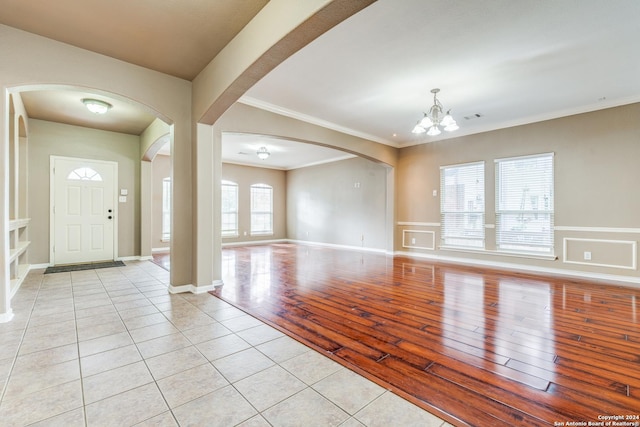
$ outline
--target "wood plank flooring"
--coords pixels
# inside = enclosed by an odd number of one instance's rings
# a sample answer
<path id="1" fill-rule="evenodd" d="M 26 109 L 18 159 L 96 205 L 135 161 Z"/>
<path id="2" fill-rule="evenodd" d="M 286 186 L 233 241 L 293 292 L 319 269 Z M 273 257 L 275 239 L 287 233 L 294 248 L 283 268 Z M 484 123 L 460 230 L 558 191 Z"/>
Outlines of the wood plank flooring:
<path id="1" fill-rule="evenodd" d="M 631 426 L 640 414 L 640 289 L 557 277 L 548 277 L 435 263 L 407 258 L 291 244 L 227 248 L 223 250 L 223 285 L 214 294 L 255 316 L 286 331 L 291 335 L 456 425 L 494 426 L 499 425 L 547 426 L 570 422 L 599 422 L 603 416 L 626 415 Z"/>

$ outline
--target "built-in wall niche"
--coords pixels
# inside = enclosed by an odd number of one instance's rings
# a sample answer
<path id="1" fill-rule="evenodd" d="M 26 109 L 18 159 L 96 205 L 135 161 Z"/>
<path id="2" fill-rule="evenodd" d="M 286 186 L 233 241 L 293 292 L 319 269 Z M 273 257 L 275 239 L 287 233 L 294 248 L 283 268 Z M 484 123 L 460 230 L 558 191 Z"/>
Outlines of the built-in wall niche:
<path id="1" fill-rule="evenodd" d="M 28 216 L 27 191 L 28 183 L 28 164 L 27 160 L 28 156 L 27 117 L 19 94 L 12 94 L 10 98 L 9 121 L 9 166 L 8 170 L 9 196 L 9 256 L 7 260 L 10 279 L 10 298 L 16 293 L 29 270 L 28 249 L 30 244 L 28 227 L 30 220 Z"/>
<path id="2" fill-rule="evenodd" d="M 28 272 L 29 266 L 27 254 L 27 250 L 30 243 L 28 239 L 28 229 L 29 219 L 10 220 L 9 227 L 10 247 L 9 266 L 11 285 L 11 295 L 13 296 L 19 287 L 27 272 Z"/>

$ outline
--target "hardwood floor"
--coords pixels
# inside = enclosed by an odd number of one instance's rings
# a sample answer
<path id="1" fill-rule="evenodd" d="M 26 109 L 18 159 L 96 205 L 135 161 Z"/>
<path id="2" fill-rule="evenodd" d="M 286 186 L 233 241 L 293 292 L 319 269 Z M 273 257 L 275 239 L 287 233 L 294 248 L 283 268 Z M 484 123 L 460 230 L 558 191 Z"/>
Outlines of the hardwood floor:
<path id="1" fill-rule="evenodd" d="M 156 253 L 152 255 L 152 262 L 168 271 L 170 270 L 170 254 L 167 252 L 164 252 L 160 253 Z"/>
<path id="2" fill-rule="evenodd" d="M 547 277 L 442 264 L 400 257 L 393 259 L 381 255 L 290 244 L 267 245 L 223 249 L 223 287 L 217 289 L 215 295 L 284 330 L 300 340 L 455 424 L 484 426 L 505 425 L 547 426 L 570 422 L 584 423 L 604 421 L 603 416 L 629 416 L 618 421 L 634 425 L 640 414 L 640 289 L 555 277 Z"/>

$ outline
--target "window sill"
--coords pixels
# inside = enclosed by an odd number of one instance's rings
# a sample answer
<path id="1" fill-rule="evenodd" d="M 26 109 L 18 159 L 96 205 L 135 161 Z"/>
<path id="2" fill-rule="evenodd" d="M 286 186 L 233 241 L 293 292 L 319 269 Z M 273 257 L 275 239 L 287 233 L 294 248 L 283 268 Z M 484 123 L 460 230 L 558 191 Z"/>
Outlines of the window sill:
<path id="1" fill-rule="evenodd" d="M 268 236 L 272 236 L 275 234 L 272 232 L 268 232 L 264 233 L 251 233 L 250 236 L 253 237 Z"/>

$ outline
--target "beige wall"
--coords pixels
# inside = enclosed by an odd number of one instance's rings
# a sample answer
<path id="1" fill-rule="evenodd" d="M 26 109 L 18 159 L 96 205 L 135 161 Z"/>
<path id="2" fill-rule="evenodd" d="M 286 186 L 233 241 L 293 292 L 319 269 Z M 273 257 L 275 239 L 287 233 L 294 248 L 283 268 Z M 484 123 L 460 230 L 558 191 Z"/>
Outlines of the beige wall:
<path id="1" fill-rule="evenodd" d="M 363 158 L 355 158 L 321 165 L 287 171 L 287 223 L 288 239 L 382 250 L 386 249 L 385 243 L 386 209 L 386 167 Z"/>
<path id="2" fill-rule="evenodd" d="M 6 26 L 0 24 L 0 58 L 0 97 L 3 101 L 0 105 L 0 135 L 6 135 L 8 113 L 6 109 L 8 92 L 33 89 L 62 88 L 103 93 L 137 104 L 156 114 L 159 118 L 172 125 L 172 134 L 174 138 L 173 165 L 174 182 L 179 188 L 174 216 L 178 218 L 176 236 L 171 245 L 185 256 L 172 262 L 171 282 L 175 284 L 191 283 L 192 267 L 192 221 L 191 174 L 192 170 L 191 143 L 191 82 L 120 61 Z M 0 252 L 0 277 L 4 282 L 8 276 L 6 268 L 8 248 L 4 246 Z M 6 165 L 6 142 L 3 137 L 0 148 L 0 164 Z M 5 188 L 6 174 L 0 173 L 0 188 Z M 5 223 L 8 219 L 3 213 L 5 209 L 0 209 L 0 223 Z M 0 240 L 5 241 L 6 237 L 3 226 L 0 230 Z M 7 202 L 2 198 L 2 207 Z"/>
<path id="3" fill-rule="evenodd" d="M 432 197 L 432 190 L 439 190 L 439 166 L 478 161 L 485 161 L 485 205 L 486 224 L 493 225 L 495 221 L 495 200 L 494 159 L 508 157 L 551 152 L 555 153 L 555 224 L 558 229 L 555 234 L 555 252 L 559 259 L 552 261 L 505 257 L 495 253 L 494 228 L 486 228 L 486 254 L 473 254 L 438 250 L 439 227 L 431 225 L 397 225 L 396 249 L 436 256 L 481 260 L 492 262 L 527 265 L 542 268 L 585 271 L 610 275 L 639 276 L 638 270 L 621 267 L 630 265 L 633 244 L 640 236 L 640 199 L 637 188 L 640 177 L 640 104 L 631 105 L 432 143 L 404 148 L 399 151 L 397 174 L 397 222 L 440 223 L 439 197 Z M 433 251 L 402 248 L 402 230 L 416 230 L 434 231 L 436 247 Z M 592 248 L 594 258 L 590 261 L 581 260 L 581 264 L 565 263 L 563 249 L 564 238 L 592 240 L 591 244 L 584 244 L 584 240 L 568 240 L 568 250 L 573 254 Z M 607 250 L 602 249 L 604 241 L 622 241 L 617 245 L 606 245 Z M 611 259 L 611 251 L 617 253 L 616 259 Z"/>
<path id="4" fill-rule="evenodd" d="M 283 239 L 287 238 L 286 231 L 286 171 L 222 163 L 222 179 L 238 183 L 238 214 L 239 234 L 238 238 L 223 238 L 223 243 L 252 242 L 258 241 Z M 250 186 L 259 183 L 267 184 L 273 187 L 273 223 L 274 231 L 273 235 L 261 236 L 250 236 L 250 224 Z"/>
<path id="5" fill-rule="evenodd" d="M 162 242 L 162 216 L 163 194 L 163 179 L 171 176 L 171 160 L 169 156 L 163 155 L 156 155 L 152 162 L 152 210 L 152 214 L 150 219 L 152 231 L 152 237 L 151 246 L 153 249 L 164 248 L 169 248 L 171 242 Z"/>
<path id="6" fill-rule="evenodd" d="M 49 263 L 49 220 L 50 186 L 49 167 L 51 155 L 118 162 L 118 189 L 124 188 L 128 190 L 127 202 L 118 204 L 118 257 L 126 257 L 140 255 L 140 216 L 139 212 L 140 198 L 140 156 L 139 137 L 130 135 L 38 120 L 29 119 L 29 182 L 39 184 L 29 186 L 29 202 L 31 221 L 29 228 L 32 243 L 29 248 L 30 262 L 36 264 Z"/>

